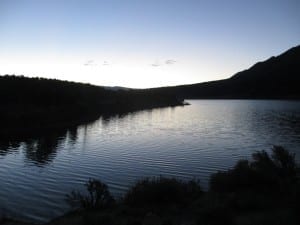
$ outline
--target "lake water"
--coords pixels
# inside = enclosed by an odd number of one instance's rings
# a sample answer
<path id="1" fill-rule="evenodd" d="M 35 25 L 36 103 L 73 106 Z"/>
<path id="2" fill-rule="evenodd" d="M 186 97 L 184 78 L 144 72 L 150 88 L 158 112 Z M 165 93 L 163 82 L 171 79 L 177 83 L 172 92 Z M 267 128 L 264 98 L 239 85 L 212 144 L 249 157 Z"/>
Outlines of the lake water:
<path id="1" fill-rule="evenodd" d="M 138 178 L 163 175 L 185 179 L 199 178 L 203 187 L 207 188 L 209 176 L 216 171 L 228 169 L 239 159 L 249 159 L 253 152 L 259 150 L 270 150 L 273 145 L 282 145 L 292 152 L 296 152 L 298 163 L 300 158 L 300 101 L 232 100 L 190 100 L 191 106 L 157 109 L 130 113 L 126 115 L 101 118 L 92 123 L 37 139 L 33 139 L 22 142 L 0 143 L 0 208 L 1 214 L 30 221 L 45 222 L 66 212 L 69 208 L 65 201 L 65 195 L 72 190 L 83 190 L 85 182 L 90 178 L 99 179 L 107 184 L 115 196 L 121 196 Z"/>

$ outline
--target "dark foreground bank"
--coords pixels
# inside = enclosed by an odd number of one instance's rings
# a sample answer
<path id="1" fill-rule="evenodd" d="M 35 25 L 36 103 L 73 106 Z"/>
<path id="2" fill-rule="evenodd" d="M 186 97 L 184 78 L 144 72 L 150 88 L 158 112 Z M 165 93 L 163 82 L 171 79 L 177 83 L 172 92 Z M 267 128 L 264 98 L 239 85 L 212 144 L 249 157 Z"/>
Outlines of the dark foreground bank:
<path id="1" fill-rule="evenodd" d="M 251 161 L 241 160 L 231 169 L 213 174 L 210 179 L 210 186 L 208 191 L 203 191 L 197 180 L 183 181 L 172 178 L 161 177 L 141 179 L 120 199 L 114 199 L 110 193 L 107 186 L 100 181 L 91 179 L 86 184 L 86 193 L 74 191 L 65 197 L 67 202 L 74 207 L 73 211 L 48 223 L 48 225 L 119 225 L 181 225 L 185 224 L 198 225 L 291 225 L 300 224 L 300 191 L 299 168 L 295 161 L 295 155 L 279 146 L 274 146 L 270 154 L 264 151 L 254 153 Z M 24 224 L 8 220 L 3 220 L 1 224 Z"/>

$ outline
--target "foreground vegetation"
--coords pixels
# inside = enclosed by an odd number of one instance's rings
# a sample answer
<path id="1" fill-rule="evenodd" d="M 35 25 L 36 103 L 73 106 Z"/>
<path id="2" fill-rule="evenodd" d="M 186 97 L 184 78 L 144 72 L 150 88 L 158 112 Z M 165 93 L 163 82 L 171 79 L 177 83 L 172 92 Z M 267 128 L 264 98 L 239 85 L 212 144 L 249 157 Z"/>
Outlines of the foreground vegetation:
<path id="1" fill-rule="evenodd" d="M 51 224 L 58 224 L 123 225 L 172 225 L 186 224 L 205 225 L 293 225 L 300 224 L 300 193 L 299 170 L 295 161 L 295 155 L 279 146 L 275 146 L 270 154 L 264 151 L 253 153 L 252 161 L 244 160 L 238 161 L 234 167 L 226 171 L 221 171 L 212 175 L 210 181 L 210 187 L 208 191 L 203 191 L 198 182 L 194 180 L 188 182 L 166 177 L 148 178 L 138 181 L 125 195 L 122 199 L 115 200 L 109 192 L 106 185 L 96 180 L 91 180 L 86 183 L 87 193 L 73 192 L 67 196 L 67 201 L 78 210 L 68 215 L 52 222 Z"/>
<path id="2" fill-rule="evenodd" d="M 295 160 L 295 155 L 280 146 L 274 146 L 271 152 L 261 151 L 253 153 L 251 161 L 245 160 L 238 161 L 233 167 L 226 171 L 220 171 L 211 175 L 209 189 L 204 191 L 197 180 L 184 181 L 173 178 L 163 177 L 146 178 L 138 181 L 127 192 L 121 199 L 115 199 L 110 193 L 107 185 L 98 180 L 90 179 L 86 184 L 86 191 L 82 193 L 75 190 L 66 196 L 66 201 L 73 207 L 73 211 L 46 224 L 49 225 L 296 225 L 300 224 L 300 169 Z M 7 225 L 24 225 L 27 224 L 6 219 L 1 219 L 0 224 Z"/>

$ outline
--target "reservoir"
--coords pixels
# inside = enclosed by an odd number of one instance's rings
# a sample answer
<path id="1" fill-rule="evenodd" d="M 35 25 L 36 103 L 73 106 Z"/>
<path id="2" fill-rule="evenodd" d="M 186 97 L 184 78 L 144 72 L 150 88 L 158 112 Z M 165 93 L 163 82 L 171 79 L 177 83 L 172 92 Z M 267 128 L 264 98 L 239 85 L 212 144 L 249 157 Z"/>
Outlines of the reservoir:
<path id="1" fill-rule="evenodd" d="M 110 190 L 116 197 L 120 197 L 137 180 L 145 177 L 158 176 L 176 177 L 184 180 L 198 179 L 205 190 L 208 186 L 208 181 L 211 174 L 217 171 L 228 169 L 241 159 L 250 159 L 252 153 L 256 151 L 265 150 L 269 151 L 273 145 L 281 145 L 291 152 L 295 152 L 297 161 L 300 162 L 300 101 L 268 100 L 186 100 L 191 104 L 187 106 L 161 108 L 134 112 L 126 114 L 101 117 L 96 121 L 40 137 L 17 142 L 13 140 L 9 142 L 0 141 L 0 214 L 34 222 L 46 222 L 71 210 L 65 200 L 67 194 L 74 190 L 84 190 L 84 183 L 90 178 L 99 179 L 108 185 Z"/>

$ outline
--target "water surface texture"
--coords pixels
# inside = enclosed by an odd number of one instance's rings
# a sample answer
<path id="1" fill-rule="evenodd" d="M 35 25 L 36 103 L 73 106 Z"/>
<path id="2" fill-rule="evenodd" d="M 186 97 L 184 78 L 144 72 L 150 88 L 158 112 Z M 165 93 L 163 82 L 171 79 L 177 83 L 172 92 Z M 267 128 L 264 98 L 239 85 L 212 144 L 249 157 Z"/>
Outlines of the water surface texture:
<path id="1" fill-rule="evenodd" d="M 27 140 L 22 142 L 0 142 L 0 209 L 2 214 L 30 221 L 41 222 L 47 221 L 66 212 L 69 208 L 65 201 L 65 195 L 74 189 L 84 190 L 83 184 L 90 178 L 100 179 L 107 184 L 115 196 L 120 196 L 138 179 L 148 176 L 172 176 L 183 179 L 199 178 L 203 187 L 207 188 L 209 177 L 211 173 L 229 168 L 239 159 L 249 158 L 254 151 L 261 150 L 268 150 L 274 145 L 281 145 L 298 154 L 297 158 L 298 162 L 300 158 L 300 101 L 230 100 L 190 100 L 191 106 L 157 109 L 137 112 L 124 115 L 101 118 L 95 122 L 36 139 Z"/>

